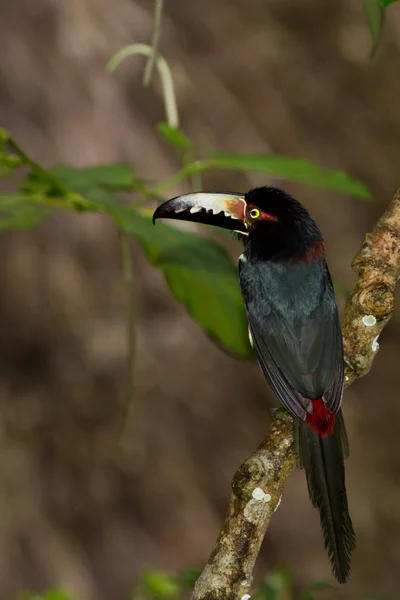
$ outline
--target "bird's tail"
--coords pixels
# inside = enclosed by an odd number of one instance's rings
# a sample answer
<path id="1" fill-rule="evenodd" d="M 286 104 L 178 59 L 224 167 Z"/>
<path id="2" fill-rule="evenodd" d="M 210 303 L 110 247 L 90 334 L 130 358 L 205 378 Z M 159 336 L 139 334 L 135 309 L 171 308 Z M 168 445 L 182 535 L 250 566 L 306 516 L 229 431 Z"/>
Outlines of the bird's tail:
<path id="1" fill-rule="evenodd" d="M 327 433 L 319 434 L 306 422 L 296 420 L 296 439 L 298 448 L 299 466 L 305 469 L 310 498 L 314 506 L 319 509 L 325 545 L 335 578 L 341 583 L 345 582 L 349 574 L 351 553 L 355 546 L 355 536 L 348 508 L 345 481 L 344 459 L 348 457 L 348 441 L 341 409 L 335 416 L 333 425 Z"/>

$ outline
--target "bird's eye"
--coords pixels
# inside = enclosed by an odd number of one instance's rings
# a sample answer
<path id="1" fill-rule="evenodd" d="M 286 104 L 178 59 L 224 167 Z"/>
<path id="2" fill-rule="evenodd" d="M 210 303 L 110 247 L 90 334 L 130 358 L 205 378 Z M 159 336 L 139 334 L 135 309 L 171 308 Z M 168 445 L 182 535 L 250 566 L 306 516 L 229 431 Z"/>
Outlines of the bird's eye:
<path id="1" fill-rule="evenodd" d="M 249 214 L 252 219 L 257 219 L 260 215 L 260 211 L 256 208 L 252 208 L 254 209 L 251 209 Z"/>

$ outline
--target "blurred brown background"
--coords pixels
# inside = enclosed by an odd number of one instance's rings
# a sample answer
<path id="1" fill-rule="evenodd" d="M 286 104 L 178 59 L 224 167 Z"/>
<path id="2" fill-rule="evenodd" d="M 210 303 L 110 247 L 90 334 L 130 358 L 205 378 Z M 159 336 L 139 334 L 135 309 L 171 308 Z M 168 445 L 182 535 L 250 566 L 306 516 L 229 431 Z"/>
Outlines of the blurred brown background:
<path id="1" fill-rule="evenodd" d="M 216 348 L 170 296 L 161 275 L 147 265 L 139 248 L 134 246 L 137 317 L 137 359 L 135 405 L 124 448 L 117 452 L 115 442 L 126 381 L 125 299 L 116 231 L 103 216 L 59 214 L 34 233 L 11 233 L 0 237 L 0 402 L 0 599 L 9 600 L 23 587 L 37 590 L 56 585 L 68 587 L 80 600 L 126 599 L 143 564 L 168 569 L 202 566 L 208 557 L 226 510 L 231 476 L 242 460 L 256 447 L 268 427 L 269 407 L 275 403 L 256 365 L 230 358 Z M 351 258 L 400 183 L 400 3 L 389 8 L 382 45 L 373 61 L 361 0 L 200 0 L 166 0 L 160 49 L 169 62 L 175 79 L 182 126 L 200 147 L 242 152 L 273 152 L 310 158 L 325 166 L 345 169 L 371 186 L 376 199 L 375 205 L 307 186 L 286 184 L 311 210 L 327 238 L 332 275 L 345 285 L 352 285 Z M 125 43 L 150 41 L 154 4 L 148 0 L 17 0 L 0 2 L 0 125 L 8 128 L 28 151 L 48 166 L 58 161 L 81 165 L 125 160 L 137 165 L 144 177 L 159 181 L 177 168 L 173 153 L 159 141 L 153 126 L 165 118 L 157 76 L 146 91 L 141 86 L 144 58 L 131 58 L 112 76 L 103 67 L 112 54 Z M 400 595 L 400 486 L 399 319 L 396 315 L 383 335 L 373 372 L 346 394 L 345 411 L 352 451 L 347 467 L 349 500 L 358 540 L 350 582 L 337 593 L 325 592 L 324 598 L 361 599 L 367 592 L 390 598 Z M 294 473 L 264 544 L 258 573 L 280 563 L 290 565 L 299 584 L 331 577 L 316 513 L 309 503 L 303 472 Z M 266 182 L 261 176 L 214 172 L 203 177 L 206 188 L 243 189 Z"/>

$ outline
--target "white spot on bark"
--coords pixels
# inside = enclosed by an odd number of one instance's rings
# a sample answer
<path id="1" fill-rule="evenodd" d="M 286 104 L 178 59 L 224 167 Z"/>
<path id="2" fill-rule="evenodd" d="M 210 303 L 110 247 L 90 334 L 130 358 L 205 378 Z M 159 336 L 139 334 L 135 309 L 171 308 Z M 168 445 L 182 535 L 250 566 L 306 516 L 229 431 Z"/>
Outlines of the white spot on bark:
<path id="1" fill-rule="evenodd" d="M 282 495 L 281 495 L 274 510 L 274 512 L 276 512 L 280 505 L 282 500 Z"/>
<path id="2" fill-rule="evenodd" d="M 252 497 L 247 504 L 244 510 L 244 515 L 246 519 L 252 523 L 258 523 L 265 513 L 266 508 L 266 504 L 271 501 L 271 495 L 263 492 L 262 488 L 255 488 L 252 493 Z"/>
<path id="3" fill-rule="evenodd" d="M 372 351 L 375 352 L 379 349 L 379 345 L 378 341 L 379 335 L 375 337 L 372 343 Z"/>
<path id="4" fill-rule="evenodd" d="M 241 600 L 248 600 L 252 597 L 248 594 L 244 594 L 241 598 Z"/>
<path id="5" fill-rule="evenodd" d="M 349 377 L 347 376 L 345 376 L 345 380 L 346 382 L 349 381 Z"/>
<path id="6" fill-rule="evenodd" d="M 240 585 L 244 587 L 248 584 L 247 580 L 243 580 Z"/>
<path id="7" fill-rule="evenodd" d="M 263 500 L 265 495 L 264 491 L 260 488 L 255 488 L 252 493 L 252 497 L 256 500 L 260 500 L 259 501 Z"/>
<path id="8" fill-rule="evenodd" d="M 263 493 L 265 492 L 260 488 L 255 488 L 252 493 L 252 496 L 254 500 L 258 501 L 269 502 L 271 499 L 271 495 L 267 493 Z"/>
<path id="9" fill-rule="evenodd" d="M 376 320 L 375 316 L 371 315 L 365 315 L 362 319 L 363 324 L 368 327 L 374 326 L 376 324 Z"/>
<path id="10" fill-rule="evenodd" d="M 241 254 L 239 257 L 239 261 L 243 262 L 247 262 L 247 260 L 244 254 Z"/>

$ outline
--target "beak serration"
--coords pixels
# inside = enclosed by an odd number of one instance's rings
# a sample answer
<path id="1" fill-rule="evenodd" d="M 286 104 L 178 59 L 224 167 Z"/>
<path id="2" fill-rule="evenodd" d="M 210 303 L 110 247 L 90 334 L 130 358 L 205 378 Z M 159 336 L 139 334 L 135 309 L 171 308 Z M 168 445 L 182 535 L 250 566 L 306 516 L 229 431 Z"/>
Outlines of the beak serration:
<path id="1" fill-rule="evenodd" d="M 212 225 L 228 229 L 245 233 L 247 230 L 244 220 L 245 208 L 246 204 L 244 199 L 244 195 L 231 192 L 200 192 L 198 193 L 191 193 L 176 197 L 165 202 L 157 208 L 153 215 L 153 223 L 159 218 L 175 219 Z"/>

